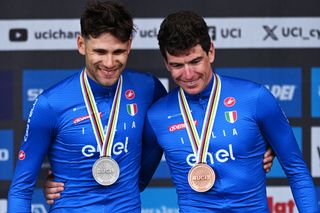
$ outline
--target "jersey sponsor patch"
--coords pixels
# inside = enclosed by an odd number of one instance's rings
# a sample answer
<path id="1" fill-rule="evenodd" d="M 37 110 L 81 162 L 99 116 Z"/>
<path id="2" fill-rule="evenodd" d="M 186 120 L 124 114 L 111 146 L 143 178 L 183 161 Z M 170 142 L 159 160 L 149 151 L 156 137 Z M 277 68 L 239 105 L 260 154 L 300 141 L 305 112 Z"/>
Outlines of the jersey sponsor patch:
<path id="1" fill-rule="evenodd" d="M 86 116 L 83 116 L 73 119 L 73 123 L 76 124 L 80 122 L 91 118 L 90 117 L 89 115 L 84 115 Z M 102 116 L 102 112 L 99 112 L 100 119 Z"/>
<path id="2" fill-rule="evenodd" d="M 128 100 L 132 100 L 135 96 L 135 92 L 133 90 L 130 89 L 126 90 L 125 95 L 125 96 Z"/>
<path id="3" fill-rule="evenodd" d="M 22 150 L 20 150 L 18 156 L 19 160 L 24 160 L 26 156 L 24 151 Z"/>
<path id="4" fill-rule="evenodd" d="M 175 124 L 168 127 L 169 131 L 169 132 L 173 132 L 178 130 L 185 129 L 186 127 L 185 123 L 183 122 L 184 123 Z M 196 126 L 198 125 L 198 121 L 196 119 L 194 122 Z"/>
<path id="5" fill-rule="evenodd" d="M 233 110 L 235 111 L 229 111 L 225 112 L 225 116 L 226 120 L 230 123 L 232 123 L 236 122 L 237 118 L 237 111 Z"/>
<path id="6" fill-rule="evenodd" d="M 224 105 L 228 107 L 231 107 L 235 105 L 236 101 L 237 100 L 233 97 L 228 97 L 224 99 Z"/>
<path id="7" fill-rule="evenodd" d="M 129 115 L 134 116 L 137 114 L 138 108 L 136 103 L 132 103 L 134 104 L 128 104 L 126 105 L 127 111 Z"/>

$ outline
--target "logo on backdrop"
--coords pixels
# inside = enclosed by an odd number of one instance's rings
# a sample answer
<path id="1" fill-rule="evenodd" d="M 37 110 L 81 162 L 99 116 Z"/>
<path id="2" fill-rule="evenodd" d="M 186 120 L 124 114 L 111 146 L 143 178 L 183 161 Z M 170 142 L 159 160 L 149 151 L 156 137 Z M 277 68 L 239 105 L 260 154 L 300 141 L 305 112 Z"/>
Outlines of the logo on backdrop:
<path id="1" fill-rule="evenodd" d="M 312 117 L 316 118 L 320 118 L 320 67 L 313 67 L 311 70 L 311 111 Z"/>
<path id="2" fill-rule="evenodd" d="M 276 32 L 274 32 L 277 27 L 278 26 L 272 26 L 272 27 L 265 25 L 262 26 L 266 33 L 265 38 L 264 36 L 263 40 L 271 39 L 277 41 L 278 39 L 278 38 L 275 33 Z"/>
<path id="3" fill-rule="evenodd" d="M 216 38 L 227 39 L 240 39 L 241 37 L 242 31 L 240 27 L 224 27 L 218 28 L 215 26 L 208 26 L 208 33 L 211 39 L 211 40 L 215 41 L 218 39 Z"/>
<path id="4" fill-rule="evenodd" d="M 28 40 L 28 33 L 27 29 L 23 28 L 14 28 L 9 30 L 9 40 L 13 42 L 24 42 Z"/>
<path id="5" fill-rule="evenodd" d="M 215 41 L 216 39 L 216 27 L 214 26 L 208 26 L 208 33 L 211 39 L 211 40 Z"/>
<path id="6" fill-rule="evenodd" d="M 318 24 L 320 19 L 319 17 L 261 17 L 235 18 L 227 17 L 225 18 L 205 18 L 208 26 L 208 31 L 211 39 L 216 42 L 216 47 L 220 49 L 237 48 L 320 48 L 320 29 Z M 40 19 L 36 20 L 0 20 L 0 33 L 9 34 L 9 40 L 6 35 L 4 38 L 0 38 L 0 50 L 72 50 L 76 49 L 75 41 L 80 32 L 78 19 Z M 138 29 L 134 36 L 135 41 L 132 47 L 134 49 L 158 49 L 156 37 L 162 18 L 137 18 L 133 20 Z"/>
<path id="7" fill-rule="evenodd" d="M 38 96 L 39 95 L 46 89 L 62 80 L 67 77 L 81 70 L 69 70 L 65 69 L 67 70 L 24 70 L 23 73 L 23 118 L 27 120 L 30 111 L 34 102 Z"/>
<path id="8" fill-rule="evenodd" d="M 249 80 L 265 85 L 279 102 L 285 113 L 289 117 L 302 117 L 302 89 L 301 78 L 302 68 L 216 68 L 217 73 L 222 75 L 235 77 Z M 290 78 L 287 77 L 290 76 Z"/>
<path id="9" fill-rule="evenodd" d="M 271 213 L 276 213 L 280 212 L 287 213 L 298 213 L 291 191 L 289 187 L 267 187 L 268 204 L 270 212 Z"/>
<path id="10" fill-rule="evenodd" d="M 307 27 L 303 26 L 288 26 L 268 25 L 262 25 L 262 29 L 263 28 L 265 32 L 265 36 L 263 37 L 263 41 L 270 40 L 274 41 L 278 41 L 280 39 L 278 38 L 285 39 L 294 39 L 299 38 L 302 40 L 310 40 L 311 38 L 315 39 L 319 39 L 320 37 L 320 29 L 315 28 L 307 29 Z"/>

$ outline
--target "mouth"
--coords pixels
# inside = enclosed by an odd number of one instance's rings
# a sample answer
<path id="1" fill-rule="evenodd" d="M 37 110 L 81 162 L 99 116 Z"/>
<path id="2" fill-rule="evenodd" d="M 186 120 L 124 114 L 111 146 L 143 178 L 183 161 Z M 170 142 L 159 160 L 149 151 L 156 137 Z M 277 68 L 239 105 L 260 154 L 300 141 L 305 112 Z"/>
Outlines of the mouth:
<path id="1" fill-rule="evenodd" d="M 113 77 L 118 73 L 119 69 L 119 67 L 117 67 L 110 69 L 102 68 L 98 68 L 100 72 L 104 77 L 109 77 L 107 78 Z"/>
<path id="2" fill-rule="evenodd" d="M 187 87 L 195 87 L 197 84 L 199 79 L 194 79 L 196 80 L 193 80 L 189 81 L 191 80 L 185 81 L 181 80 L 183 81 L 181 81 L 183 85 L 185 85 Z"/>

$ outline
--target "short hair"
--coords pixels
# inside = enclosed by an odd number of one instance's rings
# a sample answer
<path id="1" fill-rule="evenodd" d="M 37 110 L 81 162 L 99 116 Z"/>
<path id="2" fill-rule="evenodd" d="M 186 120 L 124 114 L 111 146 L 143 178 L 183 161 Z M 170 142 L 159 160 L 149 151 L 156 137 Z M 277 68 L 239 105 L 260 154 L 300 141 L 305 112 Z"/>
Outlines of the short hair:
<path id="1" fill-rule="evenodd" d="M 162 56 L 167 60 L 166 53 L 167 52 L 171 55 L 178 56 L 184 54 L 193 47 L 200 43 L 203 50 L 208 54 L 211 44 L 211 40 L 208 31 L 208 27 L 206 23 L 202 17 L 191 11 L 181 11 L 169 15 L 165 18 L 161 24 L 160 29 L 158 35 L 158 42 Z"/>
<path id="2" fill-rule="evenodd" d="M 117 38 L 123 42 L 125 42 L 129 40 L 134 30 L 133 20 L 131 15 L 127 9 L 122 5 L 113 1 L 95 1 L 89 0 L 83 13 L 81 17 L 80 23 L 81 27 L 81 34 L 85 39 L 90 37 L 96 38 L 103 33 L 110 33 Z"/>

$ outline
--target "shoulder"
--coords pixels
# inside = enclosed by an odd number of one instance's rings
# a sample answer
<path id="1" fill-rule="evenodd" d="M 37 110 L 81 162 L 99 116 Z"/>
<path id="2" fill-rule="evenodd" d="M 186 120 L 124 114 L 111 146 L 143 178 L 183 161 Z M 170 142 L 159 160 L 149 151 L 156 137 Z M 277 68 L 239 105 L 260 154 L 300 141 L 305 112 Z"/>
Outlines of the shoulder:
<path id="1" fill-rule="evenodd" d="M 36 104 L 47 104 L 52 106 L 59 105 L 64 105 L 67 103 L 66 100 L 70 101 L 74 99 L 74 97 L 78 97 L 81 93 L 80 84 L 80 72 L 73 74 L 57 83 L 47 89 L 37 97 L 38 103 Z"/>
<path id="2" fill-rule="evenodd" d="M 56 96 L 61 96 L 65 97 L 68 94 L 72 92 L 75 88 L 79 88 L 80 84 L 80 72 L 73 74 L 70 76 L 64 79 L 53 85 L 44 91 L 40 96 L 45 96 L 48 98 L 50 98 Z"/>
<path id="3" fill-rule="evenodd" d="M 149 113 L 152 114 L 156 114 L 160 112 L 163 114 L 165 114 L 169 112 L 167 111 L 173 110 L 174 107 L 171 106 L 177 105 L 177 106 L 179 105 L 178 98 L 178 87 L 174 89 L 167 94 L 160 98 L 154 103 L 152 105 L 149 110 Z"/>
<path id="4" fill-rule="evenodd" d="M 127 89 L 133 89 L 142 95 L 145 99 L 150 99 L 152 103 L 153 102 L 158 99 L 165 94 L 166 94 L 166 91 L 159 79 L 150 73 L 146 72 L 140 72 L 132 70 L 126 70 L 123 74 L 124 84 Z"/>

